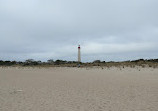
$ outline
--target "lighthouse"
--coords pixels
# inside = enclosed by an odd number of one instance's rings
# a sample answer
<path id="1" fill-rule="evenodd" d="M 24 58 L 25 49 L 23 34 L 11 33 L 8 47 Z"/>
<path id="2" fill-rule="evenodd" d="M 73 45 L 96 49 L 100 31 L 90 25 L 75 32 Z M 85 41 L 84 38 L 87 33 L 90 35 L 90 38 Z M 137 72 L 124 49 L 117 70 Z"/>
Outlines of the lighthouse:
<path id="1" fill-rule="evenodd" d="M 78 60 L 79 64 L 81 61 L 81 57 L 80 48 L 80 44 L 78 47 Z"/>

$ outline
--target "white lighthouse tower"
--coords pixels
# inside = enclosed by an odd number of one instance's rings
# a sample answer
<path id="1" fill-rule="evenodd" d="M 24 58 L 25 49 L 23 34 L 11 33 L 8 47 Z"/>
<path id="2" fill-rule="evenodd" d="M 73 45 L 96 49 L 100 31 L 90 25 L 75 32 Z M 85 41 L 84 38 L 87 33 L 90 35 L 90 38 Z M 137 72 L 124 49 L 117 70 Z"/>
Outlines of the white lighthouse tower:
<path id="1" fill-rule="evenodd" d="M 80 44 L 78 47 L 78 60 L 79 64 L 81 61 L 81 57 L 80 48 Z"/>

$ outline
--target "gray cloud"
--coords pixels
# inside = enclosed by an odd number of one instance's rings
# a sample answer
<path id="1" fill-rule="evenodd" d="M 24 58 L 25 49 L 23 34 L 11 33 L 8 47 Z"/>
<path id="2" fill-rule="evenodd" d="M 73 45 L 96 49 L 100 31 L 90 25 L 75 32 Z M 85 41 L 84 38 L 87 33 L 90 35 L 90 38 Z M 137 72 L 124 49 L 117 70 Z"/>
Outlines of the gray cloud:
<path id="1" fill-rule="evenodd" d="M 9 60 L 24 60 L 30 58 L 38 60 L 46 60 L 51 58 L 56 59 L 76 60 L 77 50 L 77 45 L 81 43 L 82 53 L 82 61 L 91 61 L 95 59 L 108 60 L 106 61 L 114 60 L 118 61 L 123 60 L 143 58 L 157 58 L 158 54 L 158 47 L 157 43 L 158 39 L 158 21 L 157 23 L 158 15 L 157 10 L 158 0 L 90 0 L 76 0 L 78 1 L 70 0 L 4 0 L 0 0 L 0 59 Z"/>

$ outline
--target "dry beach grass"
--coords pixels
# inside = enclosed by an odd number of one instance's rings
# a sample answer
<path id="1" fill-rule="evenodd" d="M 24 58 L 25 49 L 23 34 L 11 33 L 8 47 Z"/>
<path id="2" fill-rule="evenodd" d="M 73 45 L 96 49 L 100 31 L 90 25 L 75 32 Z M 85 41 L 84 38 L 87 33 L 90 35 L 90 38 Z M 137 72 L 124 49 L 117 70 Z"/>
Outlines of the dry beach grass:
<path id="1" fill-rule="evenodd" d="M 109 68 L 105 67 L 101 68 L 96 67 L 90 68 L 91 67 L 83 68 L 71 68 L 61 67 L 45 68 L 11 67 L 7 67 L 3 68 L 0 68 L 0 111 L 158 111 L 158 68 L 142 68 L 138 67 L 132 68 L 128 67 L 122 68 L 113 67 Z"/>

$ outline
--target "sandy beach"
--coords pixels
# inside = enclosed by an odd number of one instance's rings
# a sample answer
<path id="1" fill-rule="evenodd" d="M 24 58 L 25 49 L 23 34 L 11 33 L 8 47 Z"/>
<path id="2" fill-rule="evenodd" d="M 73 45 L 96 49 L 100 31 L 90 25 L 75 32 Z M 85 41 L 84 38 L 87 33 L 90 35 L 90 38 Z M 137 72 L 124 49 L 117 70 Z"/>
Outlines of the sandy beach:
<path id="1" fill-rule="evenodd" d="M 24 68 L 11 67 L 7 68 L 0 68 L 0 111 L 158 111 L 158 69 L 148 68 L 109 68 L 111 69 L 106 68 L 100 69 L 102 68 Z"/>

